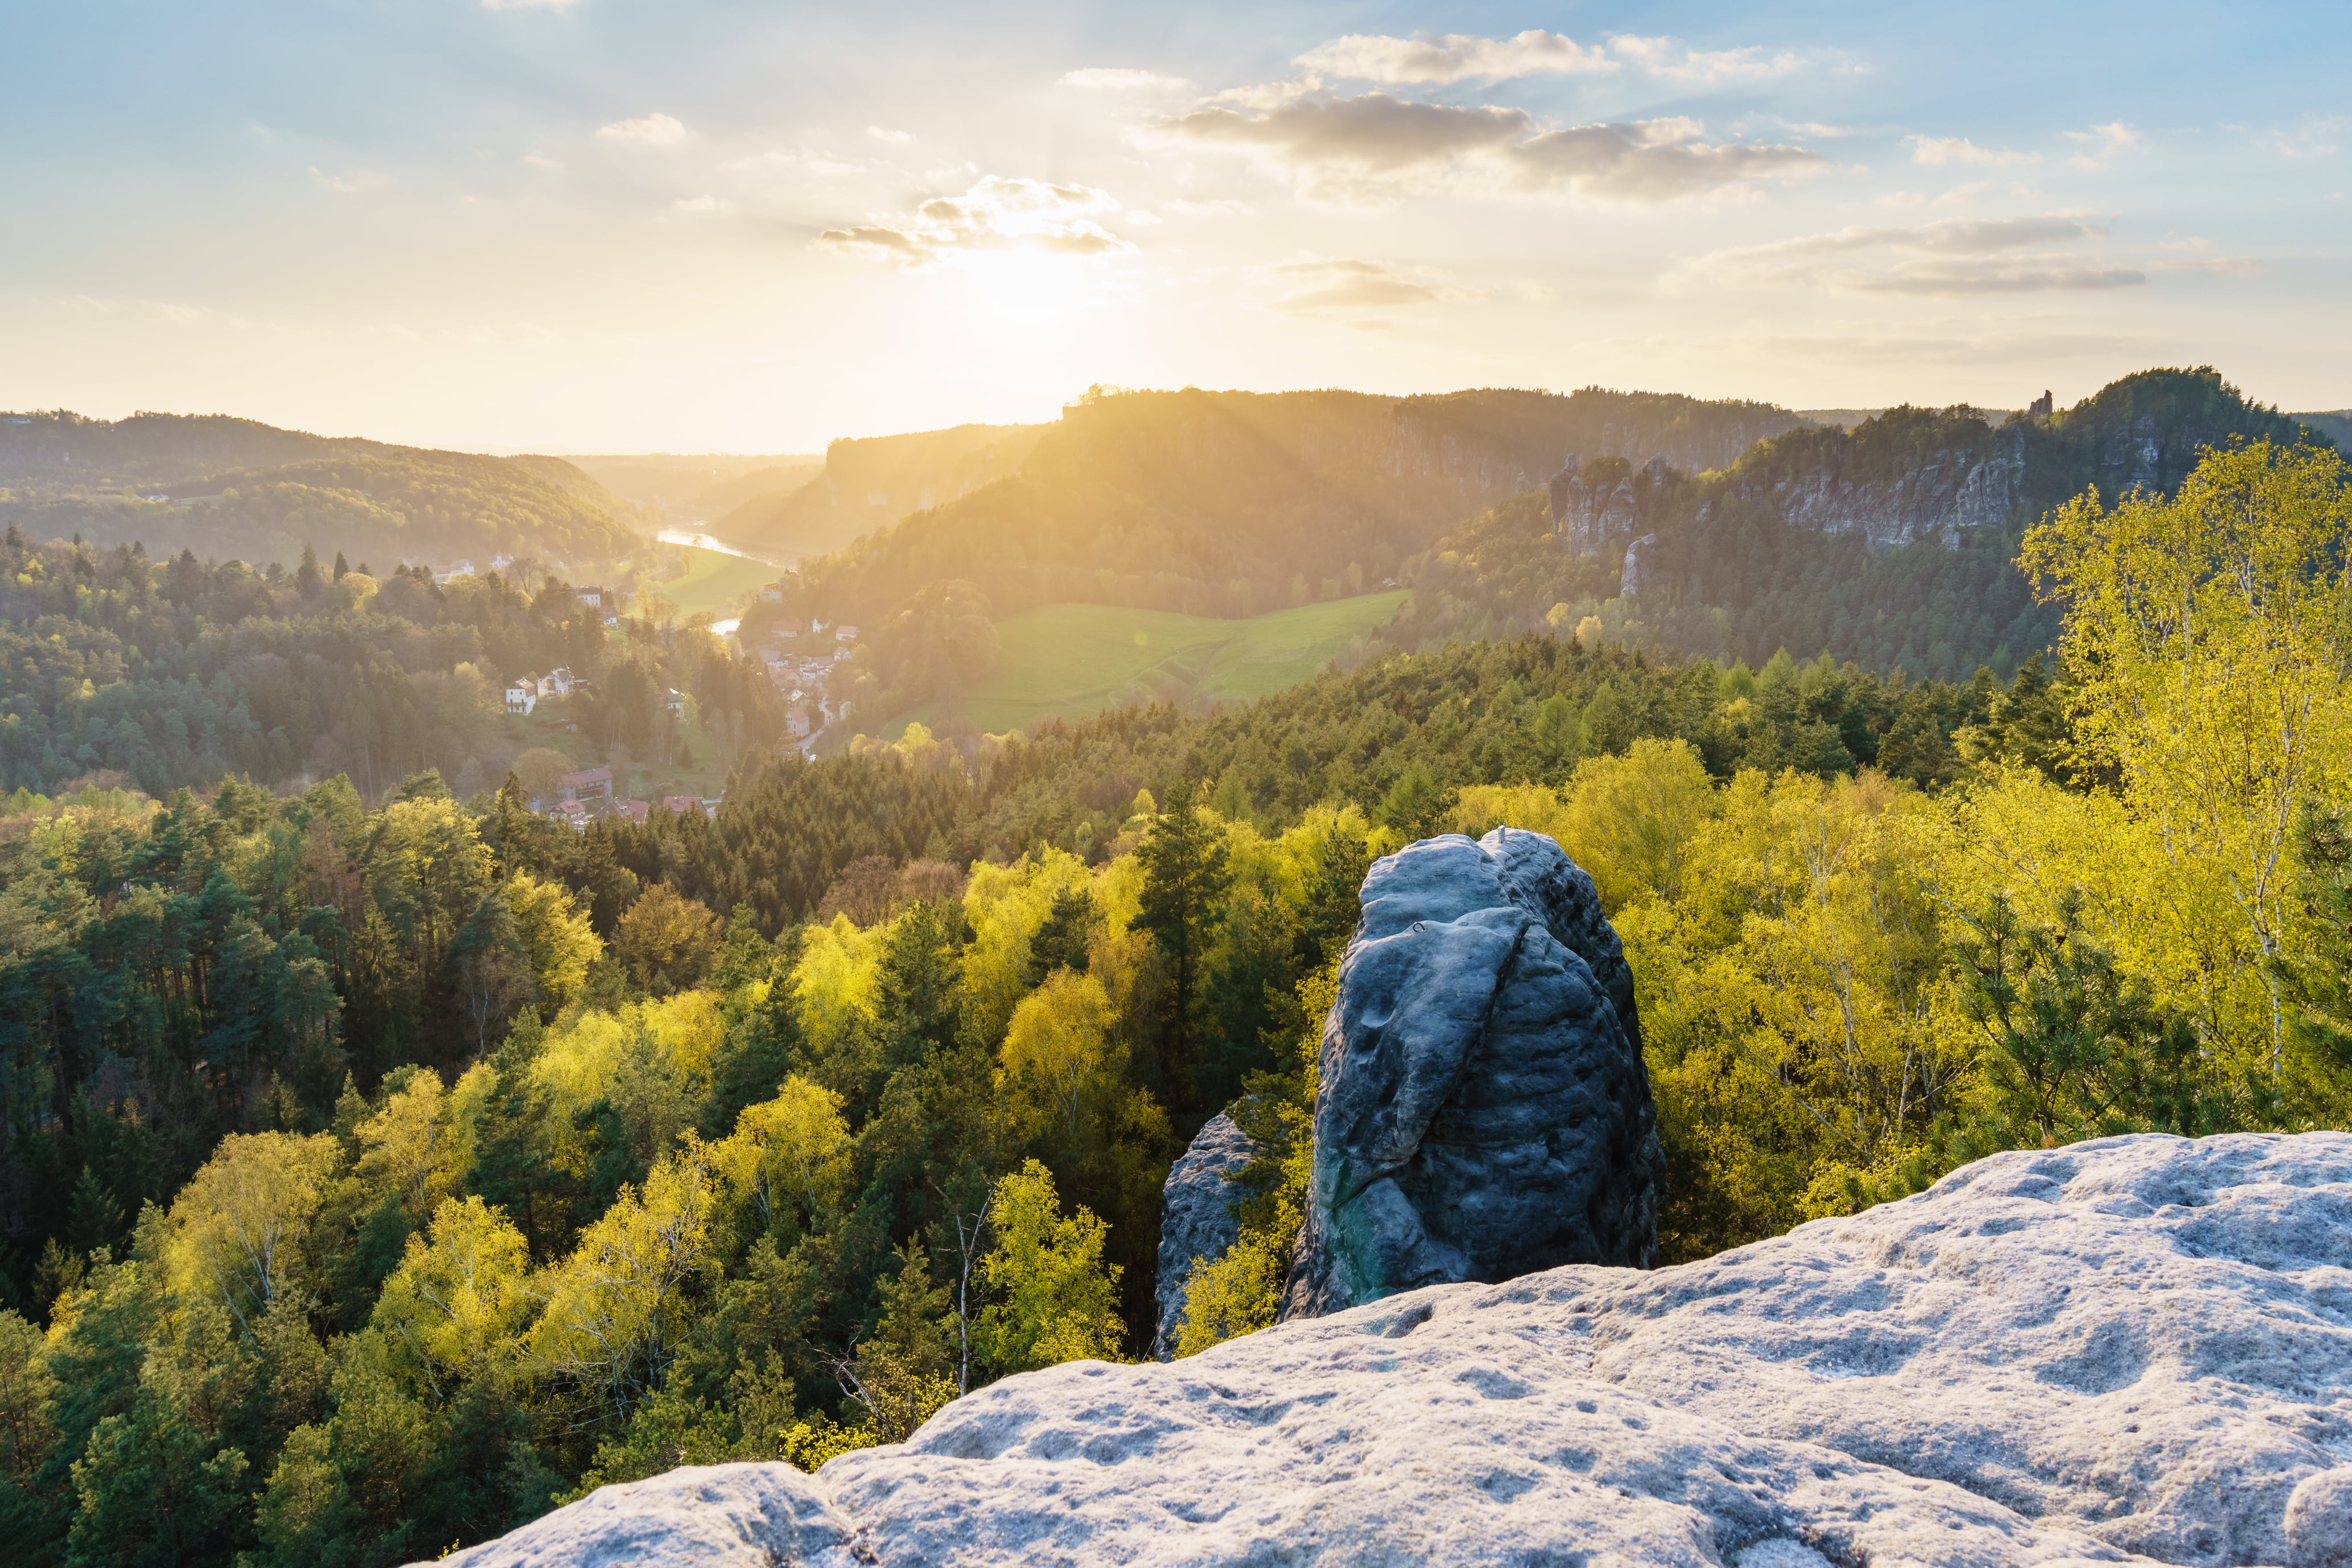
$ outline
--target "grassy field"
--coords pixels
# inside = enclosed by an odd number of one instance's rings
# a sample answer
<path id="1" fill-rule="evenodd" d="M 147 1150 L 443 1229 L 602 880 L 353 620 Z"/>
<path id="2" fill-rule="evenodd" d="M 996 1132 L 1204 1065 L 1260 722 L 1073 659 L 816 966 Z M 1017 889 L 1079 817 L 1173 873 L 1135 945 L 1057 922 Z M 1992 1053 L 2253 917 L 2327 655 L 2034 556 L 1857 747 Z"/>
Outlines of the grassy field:
<path id="1" fill-rule="evenodd" d="M 689 563 L 685 574 L 654 585 L 655 589 L 677 605 L 681 617 L 707 611 L 723 618 L 738 614 L 746 596 L 779 575 L 777 569 L 762 563 L 723 552 L 686 545 L 675 546 Z"/>
<path id="2" fill-rule="evenodd" d="M 1309 679 L 1354 639 L 1388 620 L 1409 595 L 1400 590 L 1324 603 L 1241 621 L 1089 605 L 1053 605 L 999 624 L 1000 658 L 992 674 L 952 703 L 932 703 L 896 719 L 885 731 L 895 739 L 912 721 L 933 724 L 949 716 L 967 715 L 989 732 L 1017 730 L 1048 717 L 1079 718 L 1128 701 L 1160 697 L 1181 701 L 1251 700 Z"/>

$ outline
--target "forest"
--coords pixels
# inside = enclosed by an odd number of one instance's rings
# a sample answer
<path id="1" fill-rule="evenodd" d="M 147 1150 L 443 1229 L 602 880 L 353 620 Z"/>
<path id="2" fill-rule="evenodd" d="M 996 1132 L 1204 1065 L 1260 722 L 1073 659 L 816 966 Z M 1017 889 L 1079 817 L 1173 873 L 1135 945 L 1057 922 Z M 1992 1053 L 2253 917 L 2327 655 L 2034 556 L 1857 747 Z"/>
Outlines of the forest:
<path id="1" fill-rule="evenodd" d="M 1670 1176 L 1662 1251 L 1678 1262 L 1911 1191 L 1979 1153 L 2112 1133 L 2341 1125 L 2352 1104 L 2351 491 L 2333 449 L 2252 439 L 2210 453 L 2168 493 L 2084 489 L 2022 532 L 2020 569 L 2058 630 L 2053 649 L 1955 684 L 1837 662 L 1669 658 L 1565 626 L 1375 659 L 1257 702 L 1200 714 L 1148 705 L 1010 736 L 908 731 L 821 758 L 748 750 L 717 810 L 569 829 L 530 811 L 520 778 L 460 793 L 434 764 L 270 787 L 229 760 L 224 783 L 77 775 L 19 786 L 0 821 L 0 1513 L 26 1563 L 395 1563 L 489 1537 L 601 1484 L 733 1455 L 800 1463 L 905 1436 L 950 1397 L 1024 1368 L 1139 1354 L 1150 1336 L 1160 1187 L 1171 1159 L 1210 1114 L 1230 1108 L 1262 1152 L 1234 1184 L 1243 1239 L 1189 1287 L 1182 1353 L 1267 1323 L 1299 1219 L 1318 1035 L 1370 859 L 1423 835 L 1508 824 L 1552 834 L 1592 875 L 1630 957 Z M 308 626 L 297 607 L 350 580 L 312 563 L 279 581 L 14 542 L 14 584 L 53 629 L 114 617 L 111 647 L 184 660 L 240 626 Z M 443 595 L 408 577 L 420 619 L 330 609 L 335 637 L 569 657 L 567 593 Z M 12 690 L 58 691 L 37 663 Z"/>
<path id="2" fill-rule="evenodd" d="M 139 545 L 34 544 L 14 523 L 0 534 L 0 789 L 50 793 L 91 774 L 110 774 L 151 795 L 236 775 L 270 787 L 304 775 L 348 774 L 360 793 L 376 801 L 409 773 L 437 767 L 461 794 L 493 792 L 520 755 L 551 747 L 504 718 L 500 689 L 513 679 L 569 668 L 584 684 L 564 705 L 582 742 L 602 759 L 674 760 L 679 742 L 664 695 L 673 688 L 694 697 L 698 716 L 737 747 L 770 743 L 782 733 L 782 705 L 759 668 L 704 629 L 656 626 L 639 616 L 608 629 L 602 609 L 583 604 L 568 583 L 545 572 L 529 587 L 531 563 L 437 584 L 425 568 L 321 563 L 305 547 L 293 570 L 199 560 L 191 551 L 157 562 Z"/>
<path id="3" fill-rule="evenodd" d="M 162 554 L 189 552 L 202 558 L 292 563 L 303 549 L 380 563 L 446 565 L 464 559 L 486 569 L 500 555 L 584 569 L 627 559 L 643 545 L 636 510 L 569 461 L 543 457 L 499 458 L 310 435 L 232 417 L 142 414 L 110 422 L 57 410 L 10 417 L 0 425 L 0 524 L 17 527 L 34 540 L 73 539 L 101 549 L 135 543 Z"/>

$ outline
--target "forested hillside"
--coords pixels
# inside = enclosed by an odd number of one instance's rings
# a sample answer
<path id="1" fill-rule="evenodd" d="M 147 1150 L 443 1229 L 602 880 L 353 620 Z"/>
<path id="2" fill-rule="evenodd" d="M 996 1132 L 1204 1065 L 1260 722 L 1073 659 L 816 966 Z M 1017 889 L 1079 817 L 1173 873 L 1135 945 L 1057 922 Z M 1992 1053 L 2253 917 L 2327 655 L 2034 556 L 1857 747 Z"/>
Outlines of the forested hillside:
<path id="1" fill-rule="evenodd" d="M 1189 1132 L 1228 1108 L 1262 1150 L 1236 1184 L 1243 1239 L 1193 1279 L 1181 1342 L 1187 1352 L 1268 1322 L 1299 1219 L 1319 1022 L 1370 858 L 1430 831 L 1511 824 L 1552 834 L 1591 875 L 1626 947 L 1670 1173 L 1662 1248 L 1683 1259 L 1914 1190 L 1975 1155 L 2121 1131 L 2340 1125 L 2352 1108 L 2351 490 L 2334 451 L 2257 442 L 2207 461 L 2171 497 L 2077 498 L 2026 535 L 2023 566 L 2063 607 L 2059 662 L 1950 686 L 1778 655 L 1759 670 L 1538 634 L 1389 658 L 1212 715 L 1137 707 L 1019 736 L 864 740 L 839 755 L 747 757 L 718 811 L 572 829 L 530 812 L 520 778 L 466 801 L 427 770 L 370 799 L 341 775 L 280 794 L 239 780 L 159 799 L 101 778 L 11 799 L 0 822 L 0 1510 L 20 1561 L 391 1564 L 488 1537 L 597 1484 L 732 1456 L 815 1465 L 847 1447 L 900 1438 L 959 1390 L 1052 1362 L 1135 1354 L 1150 1331 L 1160 1179 Z M 58 626 L 86 594 L 165 622 L 184 609 L 134 566 L 11 544 Z M 465 613 L 381 628 L 410 647 L 523 625 L 485 583 Z"/>
<path id="2" fill-rule="evenodd" d="M 925 700 L 950 699 L 989 669 L 991 643 L 978 628 L 1051 604 L 1082 602 L 1237 618 L 1402 583 L 1414 599 L 1369 648 L 1422 649 L 1547 625 L 1676 654 L 1760 662 L 1780 648 L 1954 680 L 1988 663 L 2004 676 L 2052 642 L 2056 612 L 2034 605 L 2013 561 L 2031 521 L 2084 489 L 2170 490 L 2208 447 L 2243 438 L 2297 439 L 2304 428 L 2201 368 L 2134 374 L 2064 411 L 1994 425 L 1974 408 L 1886 410 L 1849 428 L 1811 426 L 1770 405 L 1585 389 L 1571 395 L 1488 390 L 1394 400 L 1339 392 L 1275 395 L 1094 391 L 1045 430 L 1015 475 L 910 517 L 799 572 L 782 615 L 859 624 L 873 646 L 861 655 L 860 721 L 872 728 Z"/>
<path id="3" fill-rule="evenodd" d="M 14 524 L 0 538 L 0 789 L 48 793 L 94 773 L 110 773 L 151 795 L 240 774 L 268 787 L 341 772 L 374 800 L 411 773 L 436 766 L 465 793 L 493 790 L 522 752 L 573 743 L 595 760 L 674 761 L 680 738 L 663 698 L 672 686 L 695 697 L 698 717 L 736 747 L 768 743 L 782 733 L 782 704 L 762 673 L 704 631 L 662 632 L 634 620 L 616 635 L 558 578 L 530 588 L 492 573 L 436 585 L 422 568 L 376 576 L 304 557 L 292 572 L 181 556 L 158 563 L 134 546 L 36 545 Z M 506 718 L 500 690 L 508 680 L 570 668 L 586 684 L 530 725 Z"/>
<path id="4" fill-rule="evenodd" d="M 228 417 L 144 414 L 109 423 L 58 411 L 0 416 L 0 523 L 12 523 L 36 541 L 77 538 L 100 547 L 139 543 L 157 556 L 192 551 L 204 559 L 291 563 L 305 548 L 388 570 L 404 564 L 440 566 L 468 559 L 483 569 L 500 555 L 589 568 L 621 562 L 642 545 L 633 508 L 574 466 L 553 458 L 502 458 L 308 435 Z"/>
<path id="5" fill-rule="evenodd" d="M 1416 598 L 1390 636 L 1406 647 L 1546 625 L 1664 650 L 1758 661 L 1782 647 L 1943 679 L 1965 679 L 1981 663 L 2003 675 L 2053 644 L 2059 607 L 2036 602 L 2016 561 L 2026 530 L 2049 510 L 2094 489 L 2111 503 L 2135 487 L 2163 494 L 2176 489 L 2206 450 L 2252 438 L 2291 443 L 2308 435 L 2294 420 L 2245 398 L 2210 369 L 2139 373 L 2044 419 L 2014 419 L 1996 430 L 1973 409 L 1891 409 L 1851 429 L 1801 429 L 1759 444 L 1717 473 L 1636 472 L 1627 464 L 1587 463 L 1585 490 L 1624 489 L 1625 503 L 1612 525 L 1583 530 L 1541 495 L 1522 496 L 1454 530 L 1402 569 Z"/>

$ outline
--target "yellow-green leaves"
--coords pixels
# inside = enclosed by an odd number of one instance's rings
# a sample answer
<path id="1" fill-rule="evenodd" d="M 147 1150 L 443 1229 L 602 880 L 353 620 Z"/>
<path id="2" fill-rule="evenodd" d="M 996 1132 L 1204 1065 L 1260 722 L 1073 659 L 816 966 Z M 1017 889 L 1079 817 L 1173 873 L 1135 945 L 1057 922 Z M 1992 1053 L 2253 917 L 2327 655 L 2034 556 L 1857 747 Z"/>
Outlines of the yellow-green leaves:
<path id="1" fill-rule="evenodd" d="M 231 1313 L 248 1335 L 269 1301 L 292 1283 L 301 1245 L 343 1156 L 331 1133 L 305 1137 L 279 1132 L 227 1135 L 177 1196 L 171 1210 L 170 1275 L 176 1290 L 208 1293 Z"/>
<path id="2" fill-rule="evenodd" d="M 529 1289 L 529 1249 L 519 1229 L 478 1196 L 444 1198 L 434 1212 L 427 1234 L 410 1236 L 403 1263 L 385 1282 L 372 1321 L 394 1346 L 395 1364 L 418 1389 L 446 1402 L 461 1383 L 485 1382 L 502 1386 L 511 1380 L 521 1337 L 537 1307 Z"/>
<path id="3" fill-rule="evenodd" d="M 982 1275 L 1003 1299 L 983 1312 L 977 1342 L 983 1361 L 1001 1372 L 1021 1371 L 1077 1359 L 1118 1360 L 1121 1331 L 1116 1286 L 1122 1269 L 1102 1261 L 1108 1226 L 1083 1206 L 1065 1218 L 1051 1173 L 1032 1158 L 996 1184 L 991 1214 L 999 1242 L 982 1262 Z"/>
<path id="4" fill-rule="evenodd" d="M 807 1214 L 822 1213 L 836 1200 L 846 1180 L 850 1136 L 839 1095 L 796 1075 L 786 1079 L 777 1098 L 745 1109 L 731 1134 L 709 1150 L 715 1170 L 739 1199 L 753 1203 L 767 1220 L 787 1205 L 803 1205 Z"/>
<path id="5" fill-rule="evenodd" d="M 2093 493 L 2077 499 L 2028 534 L 2023 562 L 2047 595 L 2068 605 L 2063 651 L 2077 680 L 2077 732 L 2086 765 L 2111 768 L 2133 816 L 2154 830 L 2168 877 L 2200 883 L 2210 895 L 2201 918 L 2231 928 L 2252 965 L 2269 977 L 2295 921 L 2289 849 L 2296 815 L 2315 792 L 2341 789 L 2352 763 L 2352 710 L 2344 699 L 2352 659 L 2352 500 L 2345 460 L 2330 449 L 2256 443 L 2209 455 L 2170 500 L 2135 491 L 2109 511 Z M 2279 1068 L 2286 1025 L 2273 988 L 2262 1016 L 2250 1021 L 2209 1009 L 2210 1042 L 2241 1061 Z"/>
<path id="6" fill-rule="evenodd" d="M 709 1261 L 708 1216 L 711 1196 L 706 1152 L 689 1139 L 688 1149 L 656 1164 L 641 1189 L 625 1185 L 608 1211 L 584 1231 L 572 1256 L 548 1272 L 543 1287 L 547 1305 L 532 1337 L 532 1348 L 544 1368 L 591 1390 L 621 1415 L 660 1384 L 684 1328 L 682 1294 Z"/>
<path id="7" fill-rule="evenodd" d="M 592 966 L 604 949 L 573 895 L 561 884 L 541 880 L 526 872 L 517 872 L 502 889 L 525 948 L 543 1010 L 551 1017 L 578 994 Z"/>
<path id="8" fill-rule="evenodd" d="M 1038 1091 L 1074 1133 L 1090 1088 L 1114 1096 L 1119 1088 L 1115 1078 L 1097 1085 L 1107 1058 L 1108 1035 L 1116 1018 L 1110 999 L 1099 979 L 1057 968 L 1014 1009 L 1000 1055 L 1005 1078 Z"/>

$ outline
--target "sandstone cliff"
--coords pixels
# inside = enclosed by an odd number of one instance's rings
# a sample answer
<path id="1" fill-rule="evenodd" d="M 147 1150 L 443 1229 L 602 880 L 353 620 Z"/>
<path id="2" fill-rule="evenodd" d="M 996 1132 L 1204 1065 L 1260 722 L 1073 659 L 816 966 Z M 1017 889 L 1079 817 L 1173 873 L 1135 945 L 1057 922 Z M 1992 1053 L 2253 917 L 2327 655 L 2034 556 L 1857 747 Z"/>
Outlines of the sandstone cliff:
<path id="1" fill-rule="evenodd" d="M 1265 1331 L 1172 1364 L 1076 1363 L 1003 1381 L 949 1405 L 904 1446 L 853 1452 L 810 1477 L 779 1464 L 691 1468 L 599 1494 L 448 1561 L 470 1568 L 631 1563 L 769 1564 L 1670 1563 L 1712 1568 L 2159 1563 L 2336 1568 L 2352 1546 L 2352 1135 L 2326 1132 L 2185 1140 L 2148 1134 L 1996 1156 L 1958 1171 L 1921 1195 L 1676 1268 L 1562 1268 L 1499 1285 L 1446 1285 Z"/>

